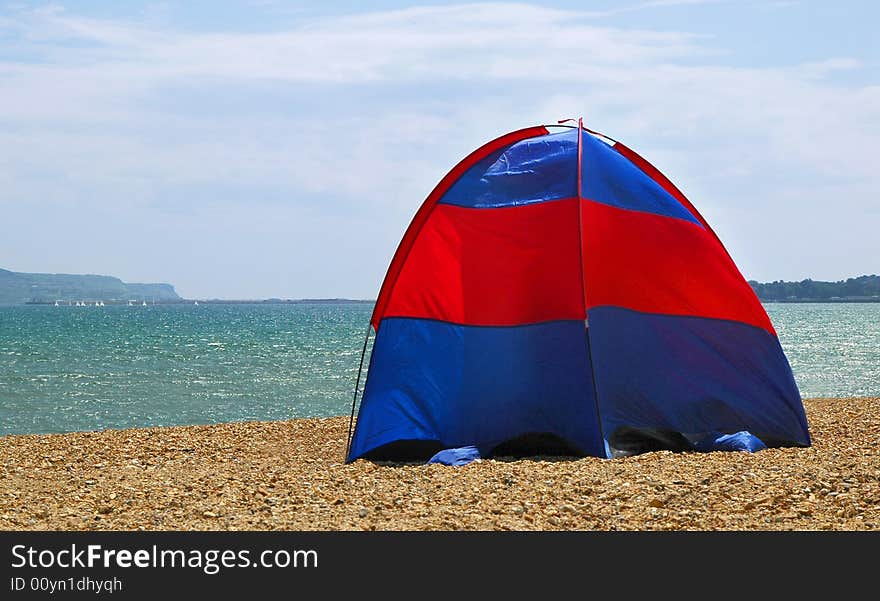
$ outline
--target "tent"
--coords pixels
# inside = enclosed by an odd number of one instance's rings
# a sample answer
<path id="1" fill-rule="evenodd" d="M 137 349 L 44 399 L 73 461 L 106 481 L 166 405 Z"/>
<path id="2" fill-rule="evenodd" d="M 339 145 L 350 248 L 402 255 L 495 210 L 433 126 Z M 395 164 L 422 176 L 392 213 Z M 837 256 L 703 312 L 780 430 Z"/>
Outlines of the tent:
<path id="1" fill-rule="evenodd" d="M 362 399 L 346 459 L 425 459 L 444 448 L 476 447 L 480 455 L 548 453 L 614 457 L 658 449 L 688 450 L 759 449 L 765 446 L 810 446 L 810 436 L 798 388 L 768 315 L 713 230 L 681 192 L 653 166 L 622 143 L 579 126 L 537 126 L 506 134 L 473 151 L 444 177 L 417 211 L 391 262 L 370 320 L 375 337 Z"/>

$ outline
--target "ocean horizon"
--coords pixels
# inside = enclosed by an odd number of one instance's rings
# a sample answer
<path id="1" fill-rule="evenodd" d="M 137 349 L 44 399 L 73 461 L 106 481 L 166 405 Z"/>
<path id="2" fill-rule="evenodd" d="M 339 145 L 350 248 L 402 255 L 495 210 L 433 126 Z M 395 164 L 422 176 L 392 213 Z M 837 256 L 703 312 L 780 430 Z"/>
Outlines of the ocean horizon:
<path id="1" fill-rule="evenodd" d="M 362 346 L 372 308 L 370 301 L 320 299 L 316 301 L 239 303 L 161 304 L 147 306 L 59 307 L 42 305 L 0 306 L 0 435 L 45 433 L 349 415 Z M 880 303 L 765 303 L 804 398 L 880 395 Z"/>

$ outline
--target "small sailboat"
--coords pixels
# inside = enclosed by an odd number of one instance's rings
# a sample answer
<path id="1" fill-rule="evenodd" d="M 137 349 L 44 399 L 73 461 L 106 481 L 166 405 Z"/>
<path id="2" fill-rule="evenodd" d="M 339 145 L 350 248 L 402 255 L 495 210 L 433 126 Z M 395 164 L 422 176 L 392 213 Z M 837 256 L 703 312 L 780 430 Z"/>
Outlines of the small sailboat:
<path id="1" fill-rule="evenodd" d="M 198 301 L 194 301 L 194 306 L 198 306 L 199 302 L 198 304 Z"/>
<path id="2" fill-rule="evenodd" d="M 56 300 L 54 304 L 55 307 L 58 307 L 59 305 L 59 301 Z"/>
<path id="3" fill-rule="evenodd" d="M 142 306 L 147 306 L 147 305 L 146 301 L 143 301 L 142 304 Z"/>

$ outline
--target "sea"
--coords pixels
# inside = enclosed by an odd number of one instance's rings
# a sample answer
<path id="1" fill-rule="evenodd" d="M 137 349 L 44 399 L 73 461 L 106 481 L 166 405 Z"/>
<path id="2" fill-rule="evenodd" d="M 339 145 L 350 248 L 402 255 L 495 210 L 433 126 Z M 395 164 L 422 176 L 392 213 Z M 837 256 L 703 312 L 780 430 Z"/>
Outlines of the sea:
<path id="1" fill-rule="evenodd" d="M 298 303 L 294 304 L 223 304 L 80 307 L 31 305 L 0 307 L 0 435 L 100 430 L 104 429 L 349 415 L 363 343 L 372 307 L 369 303 Z M 772 304 L 765 305 L 790 362 L 803 397 L 880 396 L 880 303 Z"/>

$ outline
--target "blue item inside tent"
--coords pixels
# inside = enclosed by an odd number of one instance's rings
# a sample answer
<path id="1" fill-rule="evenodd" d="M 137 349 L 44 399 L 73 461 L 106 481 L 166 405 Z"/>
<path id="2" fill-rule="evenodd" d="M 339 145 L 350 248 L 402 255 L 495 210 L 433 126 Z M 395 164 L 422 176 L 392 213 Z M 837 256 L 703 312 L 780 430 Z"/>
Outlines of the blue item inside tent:
<path id="1" fill-rule="evenodd" d="M 464 446 L 466 447 L 451 448 L 440 451 L 430 458 L 427 462 L 428 464 L 435 463 L 452 466 L 462 466 L 481 458 L 478 448 L 474 446 Z"/>
<path id="2" fill-rule="evenodd" d="M 704 452 L 713 451 L 739 451 L 756 452 L 767 448 L 763 441 L 759 438 L 746 431 L 740 431 L 732 434 L 726 434 L 714 433 L 694 443 L 696 450 Z"/>

